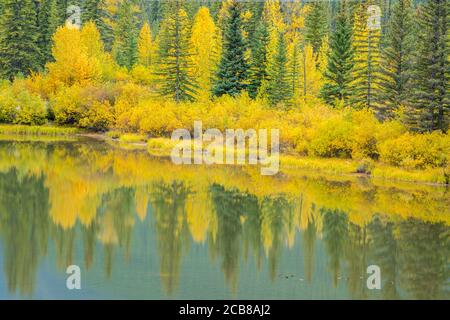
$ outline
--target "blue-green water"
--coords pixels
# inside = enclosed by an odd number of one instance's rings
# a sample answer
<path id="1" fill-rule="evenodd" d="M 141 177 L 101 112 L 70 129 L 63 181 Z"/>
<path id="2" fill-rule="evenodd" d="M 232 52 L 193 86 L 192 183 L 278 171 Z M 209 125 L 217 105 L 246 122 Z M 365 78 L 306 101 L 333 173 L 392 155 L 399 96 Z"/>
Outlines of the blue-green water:
<path id="1" fill-rule="evenodd" d="M 220 182 L 229 175 L 218 172 L 208 177 L 198 167 L 191 176 L 178 167 L 173 169 L 167 160 L 152 158 L 142 151 L 124 151 L 100 142 L 2 142 L 0 147 L 0 299 L 321 299 L 449 299 L 449 262 L 448 192 L 444 187 L 410 187 L 405 191 L 396 186 L 377 186 L 368 181 L 327 182 L 306 178 L 289 178 L 290 191 L 284 190 L 278 177 L 269 183 L 274 192 L 259 192 L 238 184 Z M 70 265 L 78 265 L 81 270 L 81 290 L 68 290 L 66 268 Z M 381 272 L 381 289 L 369 290 L 366 283 L 368 275 L 366 270 L 369 265 L 379 265 Z M 417 211 L 405 216 L 403 202 L 412 204 Z M 384 197 L 396 194 L 397 203 L 385 203 Z M 423 212 L 443 207 L 445 212 Z M 370 208 L 363 215 L 357 208 Z M 387 207 L 392 206 L 392 212 L 380 212 Z M 330 194 L 337 196 L 330 202 Z"/>

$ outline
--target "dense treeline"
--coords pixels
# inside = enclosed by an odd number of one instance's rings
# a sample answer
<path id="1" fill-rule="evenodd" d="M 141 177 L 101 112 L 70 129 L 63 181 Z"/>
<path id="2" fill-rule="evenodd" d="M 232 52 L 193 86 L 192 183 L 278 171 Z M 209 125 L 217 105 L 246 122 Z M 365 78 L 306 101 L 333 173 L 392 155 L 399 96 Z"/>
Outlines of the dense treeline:
<path id="1" fill-rule="evenodd" d="M 224 96 L 248 105 L 236 109 L 235 119 L 243 119 L 244 127 L 255 127 L 271 118 L 282 119 L 276 126 L 288 129 L 305 126 L 312 121 L 284 123 L 285 117 L 280 112 L 299 113 L 312 108 L 323 114 L 322 106 L 329 108 L 328 115 L 349 119 L 340 110 L 347 112 L 365 110 L 374 114 L 379 124 L 397 122 L 410 131 L 424 133 L 436 131 L 448 132 L 450 100 L 449 80 L 450 70 L 449 39 L 449 4 L 446 0 L 290 1 L 234 1 L 182 0 L 162 1 L 128 0 L 0 0 L 0 77 L 13 82 L 0 84 L 0 122 L 41 124 L 49 120 L 59 123 L 103 130 L 114 128 L 156 135 L 163 135 L 194 120 L 222 119 L 224 124 L 233 103 Z M 338 121 L 328 129 L 339 131 L 334 136 L 347 135 L 345 124 Z M 298 141 L 308 135 L 303 132 L 287 140 L 296 149 Z M 344 147 L 336 152 L 327 150 L 326 155 L 347 154 L 353 152 Z M 367 144 L 378 144 L 368 139 Z"/>

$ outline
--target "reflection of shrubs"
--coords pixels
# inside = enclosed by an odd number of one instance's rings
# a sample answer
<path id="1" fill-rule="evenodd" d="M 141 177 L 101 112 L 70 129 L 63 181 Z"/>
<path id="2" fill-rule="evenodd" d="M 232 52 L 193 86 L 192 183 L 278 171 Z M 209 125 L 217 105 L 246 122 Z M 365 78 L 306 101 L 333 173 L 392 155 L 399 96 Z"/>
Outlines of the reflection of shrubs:
<path id="1" fill-rule="evenodd" d="M 380 145 L 380 150 L 381 160 L 390 164 L 410 168 L 443 167 L 447 165 L 450 154 L 450 141 L 449 136 L 438 132 L 436 132 L 429 134 L 418 134 L 406 133 L 394 139 L 387 140 Z"/>

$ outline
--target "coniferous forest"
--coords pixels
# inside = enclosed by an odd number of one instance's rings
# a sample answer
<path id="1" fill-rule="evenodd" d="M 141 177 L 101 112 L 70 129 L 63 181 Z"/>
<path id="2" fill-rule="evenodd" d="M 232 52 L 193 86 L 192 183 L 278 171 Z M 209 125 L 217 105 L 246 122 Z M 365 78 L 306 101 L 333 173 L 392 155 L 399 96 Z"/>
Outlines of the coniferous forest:
<path id="1" fill-rule="evenodd" d="M 71 126 L 90 130 L 140 134 L 149 137 L 169 137 L 174 128 L 192 128 L 194 120 L 202 120 L 206 128 L 280 128 L 282 147 L 299 155 L 363 159 L 414 169 L 448 166 L 450 142 L 448 135 L 450 103 L 449 1 L 441 0 L 244 1 L 184 0 L 159 1 L 143 0 L 0 0 L 0 108 L 0 122 L 6 124 Z"/>

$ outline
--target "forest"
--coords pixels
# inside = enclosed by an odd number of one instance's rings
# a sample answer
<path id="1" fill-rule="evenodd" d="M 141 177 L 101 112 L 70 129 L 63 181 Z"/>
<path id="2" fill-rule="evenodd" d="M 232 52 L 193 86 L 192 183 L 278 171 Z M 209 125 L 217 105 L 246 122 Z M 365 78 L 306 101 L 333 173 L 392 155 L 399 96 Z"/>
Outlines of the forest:
<path id="1" fill-rule="evenodd" d="M 92 131 L 140 134 L 146 138 L 168 137 L 177 128 L 192 128 L 194 121 L 199 120 L 208 128 L 280 128 L 282 149 L 296 155 L 324 158 L 341 158 L 380 162 L 409 169 L 443 168 L 446 179 L 450 155 L 449 121 L 450 101 L 449 1 L 443 0 L 282 1 L 278 0 L 252 1 L 174 0 L 168 1 L 126 0 L 0 0 L 0 79 L 0 124 L 75 127 Z"/>

